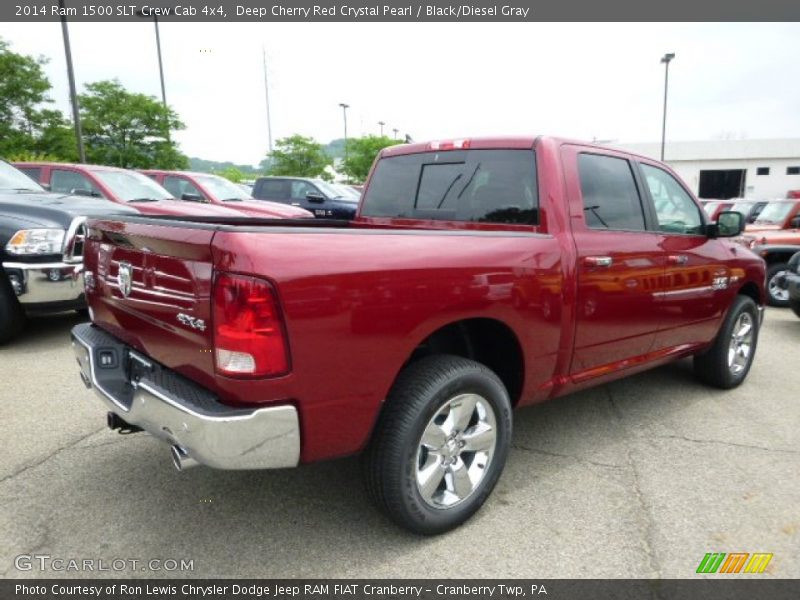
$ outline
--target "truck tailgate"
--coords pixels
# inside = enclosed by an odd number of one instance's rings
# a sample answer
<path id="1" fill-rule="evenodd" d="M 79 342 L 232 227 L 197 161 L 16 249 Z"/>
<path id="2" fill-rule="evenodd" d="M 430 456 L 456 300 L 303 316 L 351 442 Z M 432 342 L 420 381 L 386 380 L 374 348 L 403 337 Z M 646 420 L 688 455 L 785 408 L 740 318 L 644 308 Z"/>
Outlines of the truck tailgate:
<path id="1" fill-rule="evenodd" d="M 94 323 L 164 365 L 203 384 L 210 385 L 214 377 L 210 299 L 213 268 L 210 245 L 215 233 L 214 227 L 175 223 L 157 224 L 111 221 L 93 221 L 90 227 L 85 256 L 86 272 L 90 273 L 87 284 L 87 296 Z"/>

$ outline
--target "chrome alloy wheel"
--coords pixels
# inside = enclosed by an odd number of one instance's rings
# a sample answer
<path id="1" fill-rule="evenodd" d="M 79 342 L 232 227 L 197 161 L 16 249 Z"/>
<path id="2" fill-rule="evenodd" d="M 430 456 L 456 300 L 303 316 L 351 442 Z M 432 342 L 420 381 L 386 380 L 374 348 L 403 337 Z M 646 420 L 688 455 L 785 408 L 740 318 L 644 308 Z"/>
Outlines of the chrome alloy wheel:
<path id="1" fill-rule="evenodd" d="M 730 341 L 727 360 L 729 369 L 732 374 L 737 375 L 743 371 L 747 366 L 752 352 L 754 333 L 754 321 L 752 315 L 747 312 L 742 312 L 737 319 L 733 328 Z"/>
<path id="2" fill-rule="evenodd" d="M 786 277 L 788 273 L 788 270 L 779 270 L 769 280 L 767 285 L 770 296 L 775 300 L 781 302 L 787 302 L 789 299 L 789 291 L 786 282 Z"/>
<path id="3" fill-rule="evenodd" d="M 428 423 L 422 435 L 417 453 L 416 472 L 417 488 L 424 501 L 433 508 L 442 509 L 450 508 L 462 502 L 472 494 L 484 478 L 495 450 L 497 433 L 496 417 L 491 404 L 482 396 L 475 394 L 462 394 L 452 398 L 442 406 Z"/>

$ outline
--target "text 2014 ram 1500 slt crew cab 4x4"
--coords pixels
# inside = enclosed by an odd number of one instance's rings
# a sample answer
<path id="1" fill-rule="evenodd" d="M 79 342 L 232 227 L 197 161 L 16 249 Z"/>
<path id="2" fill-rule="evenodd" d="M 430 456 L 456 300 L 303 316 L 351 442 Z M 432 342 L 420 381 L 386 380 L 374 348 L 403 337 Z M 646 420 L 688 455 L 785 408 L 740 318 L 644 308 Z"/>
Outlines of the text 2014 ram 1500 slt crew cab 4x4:
<path id="1" fill-rule="evenodd" d="M 393 146 L 382 151 L 374 165 L 355 221 L 255 221 L 131 217 L 90 221 L 86 246 L 86 294 L 94 323 L 77 326 L 72 335 L 83 379 L 104 402 L 112 428 L 147 431 L 169 443 L 177 468 L 198 463 L 222 469 L 279 468 L 362 452 L 367 487 L 375 502 L 398 523 L 419 533 L 441 533 L 463 522 L 484 503 L 499 478 L 510 447 L 513 408 L 544 401 L 691 355 L 700 380 L 727 389 L 742 383 L 754 358 L 764 303 L 764 261 L 726 237 L 741 234 L 743 216 L 727 211 L 711 224 L 694 197 L 668 167 L 650 159 L 602 147 L 544 137 L 469 140 Z"/>

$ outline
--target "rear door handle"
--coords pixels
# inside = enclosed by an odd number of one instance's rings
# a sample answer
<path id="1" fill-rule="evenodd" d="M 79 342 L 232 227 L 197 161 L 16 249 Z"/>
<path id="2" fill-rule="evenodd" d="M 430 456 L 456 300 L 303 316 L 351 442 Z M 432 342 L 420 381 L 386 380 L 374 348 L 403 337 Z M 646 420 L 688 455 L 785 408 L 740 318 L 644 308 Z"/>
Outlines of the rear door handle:
<path id="1" fill-rule="evenodd" d="M 668 263 L 674 265 L 684 265 L 688 263 L 688 255 L 668 255 L 667 260 Z"/>
<path id="2" fill-rule="evenodd" d="M 613 258 L 609 256 L 588 256 L 583 259 L 584 265 L 592 267 L 610 267 L 613 263 Z"/>

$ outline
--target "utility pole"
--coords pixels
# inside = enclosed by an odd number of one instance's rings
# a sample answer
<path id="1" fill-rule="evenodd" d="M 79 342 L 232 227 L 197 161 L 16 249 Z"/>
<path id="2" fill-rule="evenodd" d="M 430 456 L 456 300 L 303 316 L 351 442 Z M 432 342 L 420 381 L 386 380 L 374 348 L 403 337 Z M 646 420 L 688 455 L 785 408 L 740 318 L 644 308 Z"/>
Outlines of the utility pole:
<path id="1" fill-rule="evenodd" d="M 265 48 L 262 45 L 262 47 L 265 93 L 267 129 L 268 133 L 268 148 L 270 155 L 273 150 L 273 143 L 270 112 L 270 110 L 268 76 Z"/>
<path id="2" fill-rule="evenodd" d="M 64 0 L 59 0 L 59 6 L 62 15 L 60 18 L 61 22 L 64 47 L 70 93 L 70 98 L 79 160 L 82 164 L 86 162 L 85 151 L 82 138 L 82 131 L 79 108 L 72 59 L 70 42 L 68 28 L 64 8 Z"/>
<path id="3" fill-rule="evenodd" d="M 159 69 L 160 82 L 163 106 L 165 110 L 166 130 L 166 138 L 167 142 L 171 142 L 171 134 L 169 126 L 169 120 L 168 107 L 166 98 L 164 73 L 160 39 L 160 32 L 157 17 L 154 15 L 153 19 L 154 23 Z"/>
<path id="4" fill-rule="evenodd" d="M 346 112 L 349 107 L 349 105 L 345 103 L 340 103 L 339 106 L 343 109 L 344 127 L 344 146 L 345 160 L 346 162 L 348 157 L 347 136 L 347 112 Z"/>
<path id="5" fill-rule="evenodd" d="M 670 61 L 675 58 L 675 53 L 666 53 L 661 59 L 661 63 L 665 64 L 664 98 L 663 108 L 662 127 L 661 152 L 660 155 L 662 163 L 664 161 L 665 153 L 665 139 L 666 125 L 667 105 L 668 83 L 668 74 Z"/>
<path id="6" fill-rule="evenodd" d="M 380 127 L 380 136 L 383 137 L 384 135 L 384 128 L 385 122 L 383 121 L 379 121 L 378 123 Z"/>
<path id="7" fill-rule="evenodd" d="M 394 135 L 393 138 L 393 139 L 397 139 L 397 135 L 399 131 L 399 129 L 395 128 L 392 129 Z"/>

